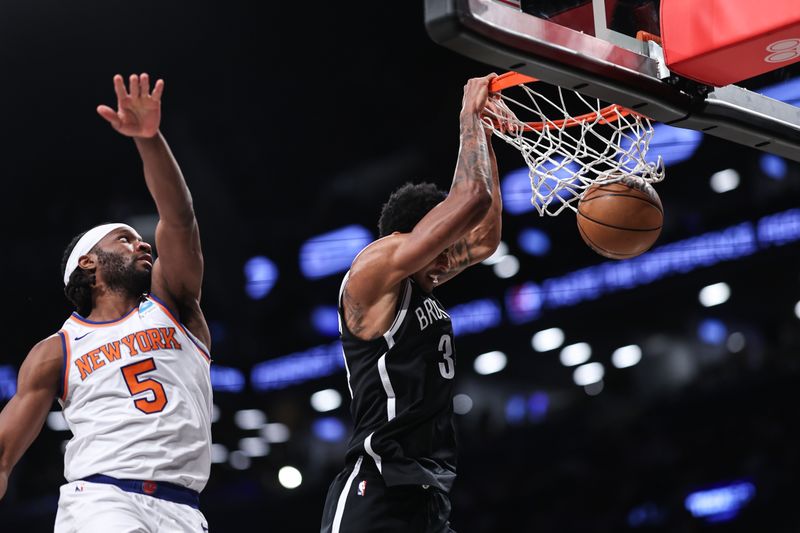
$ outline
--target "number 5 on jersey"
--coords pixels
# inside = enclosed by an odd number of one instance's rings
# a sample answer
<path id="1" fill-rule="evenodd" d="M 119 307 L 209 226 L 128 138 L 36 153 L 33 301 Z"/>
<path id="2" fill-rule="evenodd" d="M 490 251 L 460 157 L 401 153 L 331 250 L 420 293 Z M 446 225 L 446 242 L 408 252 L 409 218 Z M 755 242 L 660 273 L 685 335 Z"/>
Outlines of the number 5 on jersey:
<path id="1" fill-rule="evenodd" d="M 442 354 L 444 361 L 438 363 L 440 374 L 446 379 L 453 379 L 455 372 L 455 362 L 452 357 L 453 353 L 451 337 L 447 334 L 446 334 L 441 337 L 438 348 Z"/>
<path id="2" fill-rule="evenodd" d="M 151 358 L 146 360 L 131 364 L 121 368 L 126 384 L 132 396 L 143 393 L 148 391 L 152 392 L 152 400 L 149 396 L 134 400 L 135 407 L 146 414 L 154 414 L 162 411 L 166 405 L 168 401 L 163 387 L 161 383 L 151 378 L 139 379 L 141 375 L 156 369 L 155 361 Z"/>

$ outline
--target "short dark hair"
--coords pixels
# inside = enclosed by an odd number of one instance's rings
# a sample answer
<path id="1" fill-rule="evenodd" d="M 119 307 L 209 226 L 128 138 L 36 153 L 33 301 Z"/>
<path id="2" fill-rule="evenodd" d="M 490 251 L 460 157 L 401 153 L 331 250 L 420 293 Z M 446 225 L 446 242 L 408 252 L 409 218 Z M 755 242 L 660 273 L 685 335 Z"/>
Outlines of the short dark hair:
<path id="1" fill-rule="evenodd" d="M 76 268 L 70 275 L 68 283 L 65 288 L 64 292 L 67 298 L 75 307 L 78 313 L 82 316 L 88 316 L 92 310 L 92 287 L 95 283 L 96 278 L 94 273 L 85 270 L 81 268 Z M 66 264 L 70 255 L 80 239 L 87 232 L 82 232 L 74 237 L 66 248 L 62 256 L 61 267 L 62 279 L 66 269 Z"/>
<path id="2" fill-rule="evenodd" d="M 387 236 L 394 232 L 410 233 L 418 222 L 434 207 L 446 198 L 447 194 L 432 183 L 423 183 L 415 184 L 408 182 L 394 191 L 382 208 L 378 226 L 380 237 Z"/>

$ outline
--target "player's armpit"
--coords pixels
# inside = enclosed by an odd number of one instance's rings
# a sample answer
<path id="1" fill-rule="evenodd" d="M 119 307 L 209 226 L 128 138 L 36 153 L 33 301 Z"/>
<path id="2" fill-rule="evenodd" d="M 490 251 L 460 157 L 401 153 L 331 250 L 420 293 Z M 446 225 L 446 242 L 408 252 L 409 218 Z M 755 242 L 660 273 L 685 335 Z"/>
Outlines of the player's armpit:
<path id="1" fill-rule="evenodd" d="M 63 351 L 61 340 L 57 334 L 38 343 L 28 354 L 19 371 L 17 392 L 0 413 L 0 479 L 0 499 L 5 495 L 7 477 L 11 470 L 38 435 L 57 394 L 62 375 Z"/>

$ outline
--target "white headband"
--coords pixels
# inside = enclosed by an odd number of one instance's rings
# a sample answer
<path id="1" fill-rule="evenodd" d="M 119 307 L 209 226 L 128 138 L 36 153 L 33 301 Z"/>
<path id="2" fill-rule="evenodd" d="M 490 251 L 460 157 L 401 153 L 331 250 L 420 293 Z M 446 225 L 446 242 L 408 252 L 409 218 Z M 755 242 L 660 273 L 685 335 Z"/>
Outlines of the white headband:
<path id="1" fill-rule="evenodd" d="M 136 232 L 128 225 L 120 223 L 112 223 L 94 227 L 85 233 L 79 240 L 73 249 L 67 261 L 63 279 L 65 286 L 68 285 L 71 274 L 78 268 L 78 263 L 80 258 L 85 255 L 101 240 L 112 231 L 121 228 L 125 228 L 134 233 Z"/>

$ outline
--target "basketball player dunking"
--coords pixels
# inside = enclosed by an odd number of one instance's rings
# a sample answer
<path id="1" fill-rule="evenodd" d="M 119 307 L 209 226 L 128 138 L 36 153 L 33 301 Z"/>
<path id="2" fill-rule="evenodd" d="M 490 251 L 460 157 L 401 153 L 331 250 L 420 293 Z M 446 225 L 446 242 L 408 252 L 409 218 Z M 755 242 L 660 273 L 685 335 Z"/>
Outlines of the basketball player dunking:
<path id="1" fill-rule="evenodd" d="M 404 532 L 449 532 L 450 491 L 456 476 L 456 449 L 452 403 L 456 362 L 451 319 L 431 291 L 467 268 L 491 255 L 499 244 L 501 229 L 501 202 L 496 163 L 490 141 L 490 132 L 483 127 L 481 116 L 487 105 L 492 106 L 487 89 L 493 75 L 469 80 L 465 86 L 460 119 L 460 151 L 449 195 L 430 184 L 406 185 L 394 192 L 383 207 L 379 223 L 380 237 L 356 257 L 342 284 L 339 300 L 340 324 L 354 426 L 344 469 L 331 484 L 324 507 L 321 531 L 325 533 Z"/>
<path id="2" fill-rule="evenodd" d="M 200 240 L 190 194 L 179 168 L 159 130 L 163 81 L 159 79 L 151 92 L 148 74 L 132 75 L 127 90 L 121 75 L 114 78 L 118 110 L 99 105 L 98 113 L 120 133 L 133 138 L 143 163 L 145 181 L 160 214 L 155 236 L 159 257 L 154 262 L 150 247 L 134 229 L 124 224 L 103 224 L 78 235 L 67 248 L 62 265 L 65 294 L 77 309 L 58 332 L 35 345 L 20 368 L 17 392 L 0 414 L 0 498 L 6 493 L 9 472 L 37 436 L 56 397 L 73 436 L 64 453 L 66 483 L 61 488 L 55 528 L 56 533 L 201 532 L 208 528 L 197 502 L 209 476 L 212 393 L 209 373 L 209 331 L 199 305 L 203 270 Z"/>

